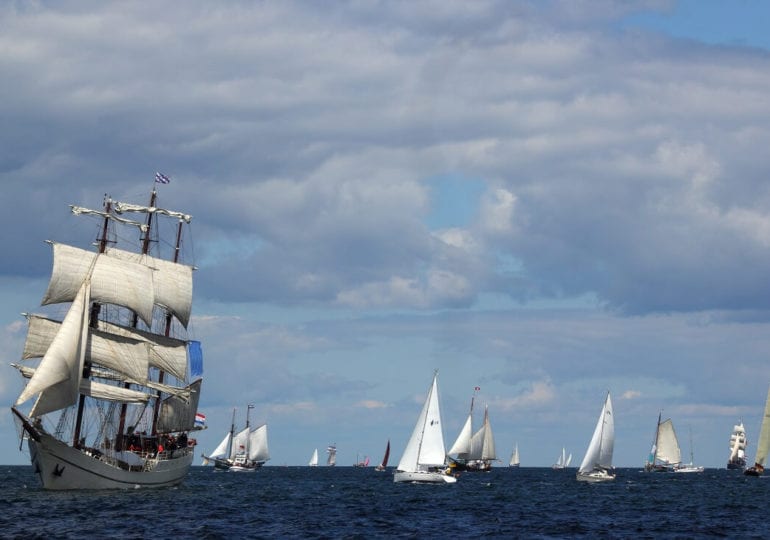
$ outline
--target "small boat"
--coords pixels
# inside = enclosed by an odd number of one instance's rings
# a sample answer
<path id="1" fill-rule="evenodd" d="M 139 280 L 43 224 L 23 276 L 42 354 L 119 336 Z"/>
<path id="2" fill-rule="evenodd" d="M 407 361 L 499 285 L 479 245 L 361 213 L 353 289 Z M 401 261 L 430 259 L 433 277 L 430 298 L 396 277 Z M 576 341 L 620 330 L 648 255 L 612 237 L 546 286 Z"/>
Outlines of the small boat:
<path id="1" fill-rule="evenodd" d="M 612 465 L 612 461 L 614 445 L 614 419 L 612 403 L 608 392 L 587 450 L 576 475 L 577 481 L 596 482 L 610 481 L 616 479 Z"/>
<path id="2" fill-rule="evenodd" d="M 311 467 L 317 467 L 318 465 L 318 448 L 314 449 L 314 450 L 310 460 L 308 464 Z"/>
<path id="3" fill-rule="evenodd" d="M 365 456 L 365 459 L 361 461 L 359 459 L 358 461 L 358 456 L 357 454 L 357 458 L 355 465 L 354 463 L 354 467 L 361 468 L 369 467 L 368 466 L 370 461 L 368 456 Z"/>
<path id="4" fill-rule="evenodd" d="M 762 476 L 764 472 L 764 465 L 770 449 L 770 391 L 769 389 L 760 431 L 759 440 L 758 440 L 754 465 L 748 468 L 744 472 L 745 475 L 754 476 Z"/>
<path id="5" fill-rule="evenodd" d="M 671 418 L 661 422 L 661 414 L 659 413 L 654 440 L 646 463 L 644 469 L 647 472 L 674 472 L 674 469 L 681 464 L 681 452 Z"/>
<path id="6" fill-rule="evenodd" d="M 562 469 L 566 469 L 570 465 L 572 458 L 572 454 L 567 455 L 565 447 L 563 447 L 561 454 L 557 457 L 557 461 L 552 465 L 552 469 L 558 470 Z"/>
<path id="7" fill-rule="evenodd" d="M 335 444 L 333 444 L 328 446 L 326 452 L 328 453 L 327 460 L 327 465 L 332 467 L 336 465 L 336 456 L 337 450 Z"/>
<path id="8" fill-rule="evenodd" d="M 509 467 L 519 467 L 520 465 L 520 461 L 519 454 L 518 445 L 516 444 L 512 453 L 511 457 L 509 461 Z"/>
<path id="9" fill-rule="evenodd" d="M 674 467 L 673 472 L 678 473 L 700 473 L 704 472 L 704 466 L 696 466 L 693 464 L 694 456 L 693 458 L 692 434 L 690 429 L 690 464 L 680 464 Z"/>
<path id="10" fill-rule="evenodd" d="M 97 252 L 51 241 L 54 269 L 42 305 L 69 304 L 62 320 L 27 314 L 28 330 L 21 364 L 13 364 L 28 381 L 12 408 L 22 439 L 27 442 L 33 469 L 45 490 L 126 489 L 174 486 L 183 481 L 193 460 L 195 440 L 187 437 L 194 429 L 202 378 L 202 352 L 199 342 L 187 339 L 187 330 L 192 304 L 193 266 L 182 263 L 181 238 L 192 216 L 161 208 L 157 202 L 157 189 L 152 189 L 149 206 L 118 202 L 105 195 L 102 211 L 71 205 L 72 214 L 98 220 Z M 158 221 L 174 220 L 175 238 L 162 238 Z M 140 251 L 127 251 L 115 243 L 131 238 L 136 230 Z M 19 408 L 34 397 L 33 404 L 27 413 Z M 168 178 L 157 172 L 156 182 L 167 183 Z M 25 362 L 29 359 L 39 359 L 36 367 Z M 135 214 L 145 216 L 141 222 L 130 218 Z"/>
<path id="11" fill-rule="evenodd" d="M 385 451 L 383 459 L 381 463 L 375 467 L 376 472 L 377 471 L 385 471 L 387 468 L 389 458 L 390 450 L 390 441 L 388 440 L 387 442 Z"/>
<path id="12" fill-rule="evenodd" d="M 742 420 L 740 423 L 734 426 L 729 442 L 730 453 L 726 467 L 733 470 L 743 470 L 746 466 L 746 457 L 745 450 L 748 443 L 744 426 Z"/>
<path id="13" fill-rule="evenodd" d="M 436 370 L 424 404 L 408 442 L 394 474 L 394 482 L 431 483 L 453 483 L 457 481 L 456 477 L 450 474 L 446 464 L 446 458 L 441 419 Z"/>

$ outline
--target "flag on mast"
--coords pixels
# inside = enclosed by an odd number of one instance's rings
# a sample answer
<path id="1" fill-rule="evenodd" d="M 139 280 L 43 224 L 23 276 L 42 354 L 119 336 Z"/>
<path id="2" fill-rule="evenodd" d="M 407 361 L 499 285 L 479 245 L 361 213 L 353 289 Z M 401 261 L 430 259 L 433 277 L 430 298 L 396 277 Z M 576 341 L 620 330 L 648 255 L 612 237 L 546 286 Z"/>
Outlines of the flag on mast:
<path id="1" fill-rule="evenodd" d="M 159 172 L 155 172 L 155 181 L 156 183 L 167 184 L 170 182 L 170 178 L 163 174 Z"/>

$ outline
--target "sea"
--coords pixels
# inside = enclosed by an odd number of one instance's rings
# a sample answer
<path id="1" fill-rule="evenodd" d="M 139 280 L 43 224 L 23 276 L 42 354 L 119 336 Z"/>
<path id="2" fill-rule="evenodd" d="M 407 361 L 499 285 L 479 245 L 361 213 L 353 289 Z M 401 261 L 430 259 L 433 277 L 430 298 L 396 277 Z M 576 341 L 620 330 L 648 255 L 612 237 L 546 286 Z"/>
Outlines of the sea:
<path id="1" fill-rule="evenodd" d="M 739 472 L 712 468 L 698 474 L 646 473 L 637 468 L 618 469 L 616 481 L 594 485 L 575 481 L 575 469 L 517 468 L 499 467 L 487 473 L 463 473 L 456 484 L 428 485 L 394 483 L 392 472 L 376 472 L 374 468 L 266 466 L 253 473 L 214 472 L 211 467 L 193 467 L 182 486 L 154 490 L 55 492 L 42 490 L 30 466 L 1 466 L 0 471 L 0 538 L 140 538 L 144 539 L 319 538 L 528 538 L 770 538 L 770 477 L 746 477 Z"/>

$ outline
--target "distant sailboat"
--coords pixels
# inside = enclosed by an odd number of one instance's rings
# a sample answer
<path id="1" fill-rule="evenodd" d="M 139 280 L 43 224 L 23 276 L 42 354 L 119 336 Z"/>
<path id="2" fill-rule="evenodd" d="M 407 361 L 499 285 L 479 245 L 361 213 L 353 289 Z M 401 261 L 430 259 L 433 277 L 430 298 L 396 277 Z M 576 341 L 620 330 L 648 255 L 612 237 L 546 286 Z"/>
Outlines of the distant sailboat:
<path id="1" fill-rule="evenodd" d="M 313 453 L 310 460 L 308 464 L 309 466 L 314 467 L 318 466 L 318 449 L 314 449 Z"/>
<path id="2" fill-rule="evenodd" d="M 509 463 L 510 468 L 511 467 L 519 467 L 520 465 L 520 461 L 519 454 L 518 445 L 516 444 L 511 456 Z"/>
<path id="3" fill-rule="evenodd" d="M 447 453 L 451 461 L 450 466 L 459 471 L 490 471 L 493 462 L 497 459 L 495 448 L 495 444 L 487 407 L 485 407 L 484 421 L 480 429 L 474 433 L 472 427 L 473 408 L 475 397 L 475 393 L 480 387 L 475 387 L 468 416 L 455 442 Z"/>
<path id="4" fill-rule="evenodd" d="M 355 465 L 354 463 L 354 467 L 363 468 L 368 467 L 370 460 L 368 456 L 365 456 L 365 458 L 362 462 L 358 460 L 358 456 L 357 454 L 357 459 Z"/>
<path id="5" fill-rule="evenodd" d="M 770 391 L 769 389 L 764 412 L 763 420 L 761 425 L 759 438 L 756 451 L 755 461 L 753 466 L 746 469 L 743 474 L 754 476 L 761 476 L 764 472 L 764 465 L 770 449 Z"/>
<path id="6" fill-rule="evenodd" d="M 612 403 L 608 392 L 587 450 L 576 476 L 578 481 L 597 482 L 614 480 L 616 476 L 613 472 L 612 461 L 614 445 L 614 419 Z"/>
<path id="7" fill-rule="evenodd" d="M 654 441 L 649 454 L 648 459 L 645 465 L 645 471 L 650 472 L 673 472 L 675 466 L 681 463 L 681 452 L 671 418 L 661 422 L 661 415 L 659 414 Z"/>
<path id="8" fill-rule="evenodd" d="M 336 446 L 335 444 L 331 444 L 333 445 L 328 446 L 326 452 L 327 450 L 328 455 L 327 460 L 327 466 L 332 466 L 332 467 L 336 465 L 336 455 L 337 451 Z"/>
<path id="9" fill-rule="evenodd" d="M 270 459 L 267 436 L 267 425 L 264 424 L 254 429 L 250 427 L 249 412 L 255 406 L 250 404 L 247 408 L 247 418 L 245 428 L 236 434 L 235 429 L 235 408 L 233 412 L 233 416 L 230 430 L 214 451 L 208 456 L 202 456 L 204 466 L 213 461 L 215 470 L 225 470 L 233 472 L 251 472 L 262 466 L 266 461 Z"/>
<path id="10" fill-rule="evenodd" d="M 388 439 L 386 446 L 385 453 L 382 462 L 378 465 L 375 468 L 376 471 L 385 471 L 387 468 L 389 458 L 390 450 L 390 442 Z"/>
<path id="11" fill-rule="evenodd" d="M 692 436 L 691 429 L 690 432 L 690 464 L 681 464 L 673 468 L 675 473 L 699 473 L 704 471 L 704 466 L 695 466 L 693 463 L 694 457 L 693 453 Z"/>
<path id="12" fill-rule="evenodd" d="M 552 469 L 566 469 L 570 465 L 572 458 L 572 454 L 566 455 L 566 449 L 563 447 L 561 454 L 558 457 L 556 463 L 552 465 Z"/>
<path id="13" fill-rule="evenodd" d="M 446 473 L 446 457 L 441 420 L 437 381 L 437 372 L 435 372 L 431 386 L 428 391 L 427 397 L 394 475 L 394 482 L 455 483 L 457 478 Z"/>
<path id="14" fill-rule="evenodd" d="M 736 469 L 743 470 L 746 466 L 746 457 L 745 450 L 748 443 L 744 426 L 742 422 L 734 426 L 729 442 L 730 448 L 730 455 L 727 464 L 727 469 Z"/>

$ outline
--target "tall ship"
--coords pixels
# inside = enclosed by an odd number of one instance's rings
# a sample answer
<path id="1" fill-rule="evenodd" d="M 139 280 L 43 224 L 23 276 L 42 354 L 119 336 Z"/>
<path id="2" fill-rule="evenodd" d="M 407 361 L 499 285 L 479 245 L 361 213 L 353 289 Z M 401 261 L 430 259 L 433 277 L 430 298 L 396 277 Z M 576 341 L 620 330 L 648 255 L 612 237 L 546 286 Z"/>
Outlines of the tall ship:
<path id="1" fill-rule="evenodd" d="M 193 266 L 183 260 L 183 240 L 192 216 L 157 206 L 157 189 L 153 187 L 148 206 L 119 202 L 105 196 L 101 211 L 71 205 L 72 214 L 96 221 L 96 251 L 50 241 L 54 256 L 50 282 L 41 303 L 51 314 L 26 314 L 28 331 L 20 363 L 13 364 L 27 381 L 12 409 L 22 440 L 26 440 L 34 472 L 44 488 L 53 490 L 146 488 L 178 485 L 185 477 L 193 460 L 195 441 L 190 435 L 194 431 L 202 380 L 203 364 L 200 342 L 188 339 L 187 331 L 192 306 Z M 155 183 L 168 183 L 168 178 L 158 172 Z M 171 232 L 171 239 L 161 237 L 161 231 Z"/>
<path id="2" fill-rule="evenodd" d="M 743 470 L 746 466 L 746 455 L 745 451 L 748 443 L 744 426 L 742 420 L 739 424 L 735 425 L 729 440 L 729 444 L 730 454 L 726 465 L 727 469 L 738 470 Z"/>
<path id="3" fill-rule="evenodd" d="M 326 452 L 328 453 L 327 460 L 327 466 L 336 466 L 336 459 L 337 449 L 335 444 L 333 444 L 328 446 Z"/>

